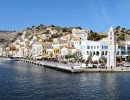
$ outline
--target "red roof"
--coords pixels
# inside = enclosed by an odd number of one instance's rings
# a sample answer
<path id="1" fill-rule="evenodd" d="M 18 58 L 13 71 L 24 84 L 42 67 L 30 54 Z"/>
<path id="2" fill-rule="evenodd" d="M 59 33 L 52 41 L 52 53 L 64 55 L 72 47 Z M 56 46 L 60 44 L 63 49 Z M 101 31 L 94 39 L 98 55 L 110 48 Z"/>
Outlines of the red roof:
<path id="1" fill-rule="evenodd" d="M 76 49 L 73 47 L 66 47 L 64 48 L 71 49 Z"/>
<path id="2" fill-rule="evenodd" d="M 45 42 L 39 41 L 34 44 L 43 44 Z"/>

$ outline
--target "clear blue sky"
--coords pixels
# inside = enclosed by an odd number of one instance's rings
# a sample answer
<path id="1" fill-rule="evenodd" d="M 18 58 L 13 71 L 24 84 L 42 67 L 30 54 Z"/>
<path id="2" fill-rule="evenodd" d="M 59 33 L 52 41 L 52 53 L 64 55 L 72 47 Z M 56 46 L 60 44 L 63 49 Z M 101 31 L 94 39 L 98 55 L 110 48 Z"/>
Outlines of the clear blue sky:
<path id="1" fill-rule="evenodd" d="M 0 0 L 0 30 L 20 30 L 25 28 L 30 27 L 33 25 L 37 25 L 42 24 L 47 25 L 51 25 L 51 24 L 64 27 L 75 26 L 80 26 L 83 28 L 91 29 L 94 31 L 98 32 L 103 31 L 107 31 L 112 24 L 115 27 L 119 25 L 130 29 L 130 8 L 129 3 L 130 5 L 130 0 Z"/>

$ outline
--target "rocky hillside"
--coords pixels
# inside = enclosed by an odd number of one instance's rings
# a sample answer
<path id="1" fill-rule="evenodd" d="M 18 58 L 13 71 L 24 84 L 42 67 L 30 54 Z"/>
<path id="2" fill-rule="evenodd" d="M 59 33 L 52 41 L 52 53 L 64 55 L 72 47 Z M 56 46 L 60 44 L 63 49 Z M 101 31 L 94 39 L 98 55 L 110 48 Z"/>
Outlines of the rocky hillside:
<path id="1" fill-rule="evenodd" d="M 5 44 L 5 43 L 10 41 L 10 40 L 14 38 L 17 33 L 18 32 L 12 31 L 6 31 L 0 30 L 0 44 Z"/>
<path id="2" fill-rule="evenodd" d="M 117 41 L 130 41 L 130 29 L 127 29 L 120 26 L 116 26 L 118 27 L 114 28 L 114 31 L 116 35 Z M 102 35 L 107 35 L 109 33 L 107 32 L 102 32 L 98 34 Z"/>
<path id="3" fill-rule="evenodd" d="M 72 29 L 74 28 L 83 29 L 80 27 L 61 27 L 53 25 L 46 26 L 42 24 L 38 26 L 32 26 L 31 28 L 29 27 L 23 30 L 19 31 L 0 31 L 0 44 L 2 44 L 7 45 L 16 41 L 17 40 L 21 41 L 21 37 L 22 37 L 25 31 L 26 35 L 25 33 L 25 38 L 29 43 L 35 36 L 36 40 L 36 41 L 40 39 L 42 39 L 45 43 L 46 41 L 48 42 L 52 42 L 54 38 L 56 38 L 64 36 L 68 34 L 72 34 Z M 119 26 L 114 29 L 114 30 L 117 37 L 117 41 L 119 41 L 130 40 L 130 30 L 128 29 L 123 28 Z M 89 39 L 92 40 L 100 40 L 102 38 L 107 36 L 107 32 L 104 32 L 98 33 L 91 31 L 93 32 L 89 32 L 92 34 L 89 34 Z M 101 35 L 98 35 L 99 34 Z"/>
<path id="4" fill-rule="evenodd" d="M 130 29 L 122 28 L 124 27 L 117 26 L 114 30 L 117 37 L 117 41 L 129 41 L 130 39 Z"/>
<path id="5" fill-rule="evenodd" d="M 51 42 L 53 37 L 54 38 L 60 37 L 67 34 L 71 34 L 72 32 L 72 28 L 66 28 L 68 27 L 63 28 L 58 26 L 50 25 L 51 26 L 46 26 L 42 24 L 38 26 L 33 26 L 30 28 L 24 29 L 20 31 L 15 31 L 17 32 L 13 31 L 0 31 L 0 44 L 2 44 L 9 45 L 7 44 L 12 43 L 18 39 L 20 39 L 23 34 L 23 32 L 26 32 L 25 37 L 30 40 L 34 37 L 32 36 L 36 36 L 38 40 L 39 39 L 42 38 L 45 40 L 43 41 L 47 41 Z M 76 27 L 79 28 L 81 27 Z"/>

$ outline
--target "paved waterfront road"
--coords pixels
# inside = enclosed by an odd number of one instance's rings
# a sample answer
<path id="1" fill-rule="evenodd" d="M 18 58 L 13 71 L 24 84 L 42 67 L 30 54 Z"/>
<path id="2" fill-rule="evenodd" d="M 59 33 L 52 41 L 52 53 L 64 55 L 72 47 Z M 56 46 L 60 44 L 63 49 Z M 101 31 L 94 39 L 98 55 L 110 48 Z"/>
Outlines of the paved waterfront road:
<path id="1" fill-rule="evenodd" d="M 57 62 L 53 62 L 45 61 L 36 61 L 39 62 L 48 63 L 53 65 L 57 65 L 69 67 L 76 65 L 74 63 L 70 63 L 70 62 L 66 64 L 61 63 Z"/>
<path id="2" fill-rule="evenodd" d="M 24 62 L 9 62 L 0 61 L 0 100 L 129 100 L 130 96 L 130 73 L 83 73 L 77 74 L 65 73 L 58 71 L 54 70 L 31 64 Z"/>

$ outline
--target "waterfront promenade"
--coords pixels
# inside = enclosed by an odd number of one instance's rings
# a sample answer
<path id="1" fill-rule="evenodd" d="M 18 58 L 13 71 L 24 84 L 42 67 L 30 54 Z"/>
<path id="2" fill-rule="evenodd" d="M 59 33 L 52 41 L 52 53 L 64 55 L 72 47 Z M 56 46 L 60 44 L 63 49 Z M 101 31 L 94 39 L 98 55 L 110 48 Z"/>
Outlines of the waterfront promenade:
<path id="1" fill-rule="evenodd" d="M 75 73 L 88 72 L 130 72 L 130 67 L 123 67 L 121 66 L 117 67 L 110 69 L 112 68 L 81 68 L 80 65 L 75 67 L 75 65 L 76 64 L 72 63 L 65 64 L 57 62 L 45 61 L 35 60 L 31 60 L 19 59 L 19 61 L 22 61 L 28 63 L 35 64 L 41 66 L 42 66 L 56 70 L 62 71 L 65 72 Z"/>
<path id="2" fill-rule="evenodd" d="M 83 70 L 85 69 L 78 67 L 73 67 L 76 65 L 72 63 L 65 64 L 57 62 L 45 61 L 35 60 L 31 60 L 19 59 L 19 61 L 23 61 L 28 63 L 35 64 L 41 66 L 42 66 L 53 69 L 62 71 L 67 72 L 77 73 L 85 71 Z"/>

